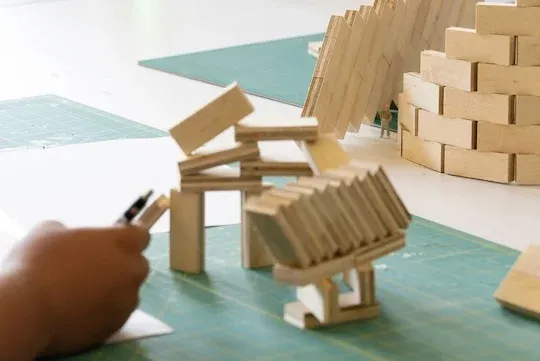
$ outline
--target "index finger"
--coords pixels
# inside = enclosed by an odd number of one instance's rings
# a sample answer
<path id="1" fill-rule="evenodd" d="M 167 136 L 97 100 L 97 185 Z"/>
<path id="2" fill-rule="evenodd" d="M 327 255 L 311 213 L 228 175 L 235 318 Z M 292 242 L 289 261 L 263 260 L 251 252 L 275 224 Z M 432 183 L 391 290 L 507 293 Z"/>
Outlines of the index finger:
<path id="1" fill-rule="evenodd" d="M 134 223 L 135 224 L 123 225 L 119 225 L 115 227 L 117 231 L 117 239 L 120 244 L 126 249 L 135 252 L 142 252 L 149 246 L 151 238 L 150 234 L 147 228 L 141 226 Z"/>

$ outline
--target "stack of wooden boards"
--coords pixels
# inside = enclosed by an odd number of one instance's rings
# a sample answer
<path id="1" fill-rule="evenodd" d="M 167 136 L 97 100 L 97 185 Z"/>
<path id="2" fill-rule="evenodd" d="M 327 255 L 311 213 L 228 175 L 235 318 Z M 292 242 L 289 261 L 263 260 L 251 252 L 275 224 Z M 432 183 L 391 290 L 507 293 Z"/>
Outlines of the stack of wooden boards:
<path id="1" fill-rule="evenodd" d="M 315 147 L 314 141 L 318 139 L 318 121 L 313 118 L 288 119 L 281 124 L 273 120 L 270 125 L 266 122 L 254 119 L 244 119 L 255 110 L 237 83 L 233 83 L 224 90 L 222 94 L 171 129 L 170 133 L 184 154 L 178 165 L 180 176 L 180 189 L 172 189 L 170 197 L 170 265 L 171 269 L 192 273 L 198 273 L 204 270 L 205 241 L 204 214 L 204 193 L 212 191 L 240 191 L 243 203 L 252 196 L 260 193 L 271 186 L 263 183 L 264 176 L 308 176 L 313 173 L 308 162 L 291 162 L 286 159 L 279 159 L 268 157 L 261 153 L 259 142 L 290 140 L 300 142 L 308 148 Z M 268 266 L 274 263 L 243 214 L 242 221 L 242 262 L 244 267 L 251 268 Z M 210 141 L 234 125 L 235 144 L 217 149 L 202 148 Z M 230 167 L 226 165 L 240 161 L 240 167 Z"/>
<path id="2" fill-rule="evenodd" d="M 446 174 L 503 183 L 540 184 L 540 25 L 540 5 L 527 7 L 533 3 L 518 0 L 516 4 L 478 3 L 476 29 L 451 27 L 446 30 L 446 53 L 431 50 L 422 52 L 420 73 L 405 73 L 403 79 L 403 92 L 400 96 L 399 111 L 399 120 L 401 128 L 401 156 L 406 159 Z"/>
<path id="3" fill-rule="evenodd" d="M 473 26 L 474 5 L 480 0 L 375 0 L 374 6 L 361 6 L 359 10 L 348 10 L 344 16 L 331 16 L 303 109 L 302 116 L 315 117 L 319 120 L 322 134 L 334 132 L 342 139 L 347 130 L 358 132 L 362 121 L 373 122 L 376 114 L 383 104 L 390 104 L 401 90 L 401 80 L 404 72 L 419 70 L 419 53 L 425 49 L 442 49 L 444 32 L 447 27 L 455 25 Z"/>
<path id="4" fill-rule="evenodd" d="M 405 246 L 405 232 L 411 221 L 410 215 L 382 168 L 367 169 L 352 161 L 339 167 L 328 169 L 315 177 L 300 177 L 296 182 L 265 191 L 261 195 L 251 198 L 244 208 L 267 248 L 277 263 L 274 267 L 274 277 L 277 281 L 297 286 L 297 302 L 285 306 L 285 320 L 301 328 L 309 328 L 354 320 L 376 317 L 380 311 L 375 297 L 372 261 Z M 332 277 L 344 272 L 354 292 L 340 295 Z"/>

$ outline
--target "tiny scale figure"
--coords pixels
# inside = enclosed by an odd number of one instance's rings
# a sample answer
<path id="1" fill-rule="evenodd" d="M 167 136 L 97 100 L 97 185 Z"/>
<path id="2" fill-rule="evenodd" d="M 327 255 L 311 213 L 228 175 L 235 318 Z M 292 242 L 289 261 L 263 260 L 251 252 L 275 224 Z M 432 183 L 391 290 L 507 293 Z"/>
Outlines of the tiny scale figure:
<path id="1" fill-rule="evenodd" d="M 385 129 L 387 133 L 387 137 L 390 138 L 390 130 L 389 126 L 390 122 L 392 119 L 392 114 L 389 109 L 389 105 L 383 105 L 383 106 L 379 112 L 379 115 L 381 123 L 381 133 L 380 137 L 383 138 Z"/>

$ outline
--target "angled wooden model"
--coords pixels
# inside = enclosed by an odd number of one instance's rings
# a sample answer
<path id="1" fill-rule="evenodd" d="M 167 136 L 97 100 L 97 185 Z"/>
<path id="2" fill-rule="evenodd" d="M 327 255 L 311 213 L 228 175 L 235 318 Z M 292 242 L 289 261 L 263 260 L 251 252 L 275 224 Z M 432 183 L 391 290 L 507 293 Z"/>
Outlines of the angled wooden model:
<path id="1" fill-rule="evenodd" d="M 401 81 L 403 72 L 418 71 L 420 66 L 419 53 L 426 49 L 444 50 L 444 31 L 449 26 L 471 26 L 474 22 L 474 5 L 480 0 L 375 0 L 373 6 L 362 5 L 359 10 L 348 10 L 344 16 L 332 16 L 329 22 L 302 112 L 302 116 L 315 117 L 319 120 L 322 134 L 334 132 L 342 139 L 347 131 L 358 132 L 363 121 L 372 123 L 379 108 L 393 100 L 397 103 L 397 94 L 401 92 L 402 86 Z"/>
<path id="2" fill-rule="evenodd" d="M 302 177 L 282 188 L 265 191 L 259 196 L 251 198 L 245 206 L 245 210 L 275 261 L 274 276 L 276 281 L 296 286 L 297 301 L 284 306 L 284 320 L 300 328 L 310 328 L 376 317 L 380 312 L 375 293 L 375 278 L 371 262 L 405 246 L 405 232 L 411 221 L 411 216 L 391 184 L 382 168 L 366 169 L 352 162 L 339 167 L 329 169 L 314 177 Z M 352 292 L 341 295 L 332 277 L 344 273 Z"/>
<path id="3" fill-rule="evenodd" d="M 288 140 L 300 142 L 312 142 L 318 138 L 318 124 L 316 118 L 300 118 L 279 122 L 275 121 L 271 122 L 246 118 L 254 109 L 246 96 L 236 83 L 233 83 L 217 98 L 171 129 L 170 133 L 183 152 L 182 159 L 178 164 L 180 176 L 180 189 L 172 189 L 170 199 L 170 267 L 175 270 L 191 273 L 204 272 L 205 240 L 204 215 L 205 192 L 214 191 L 241 191 L 242 207 L 252 197 L 271 187 L 263 182 L 264 176 L 308 176 L 313 174 L 308 162 L 293 162 L 262 154 L 257 142 Z M 241 245 L 243 266 L 247 268 L 269 267 L 274 262 L 242 209 L 242 234 Z M 230 126 L 234 126 L 236 143 L 228 147 L 217 149 L 204 149 L 200 148 L 219 135 Z M 231 168 L 226 165 L 240 161 L 240 168 Z"/>
<path id="4" fill-rule="evenodd" d="M 482 3 L 476 5 L 476 29 L 450 27 L 446 29 L 445 53 L 432 50 L 422 51 L 420 73 L 405 73 L 403 77 L 403 92 L 399 98 L 399 117 L 401 137 L 401 157 L 436 171 L 452 175 L 501 183 L 513 183 L 531 185 L 540 185 L 540 40 L 539 36 L 540 6 L 527 7 L 530 2 L 520 2 L 516 4 Z"/>

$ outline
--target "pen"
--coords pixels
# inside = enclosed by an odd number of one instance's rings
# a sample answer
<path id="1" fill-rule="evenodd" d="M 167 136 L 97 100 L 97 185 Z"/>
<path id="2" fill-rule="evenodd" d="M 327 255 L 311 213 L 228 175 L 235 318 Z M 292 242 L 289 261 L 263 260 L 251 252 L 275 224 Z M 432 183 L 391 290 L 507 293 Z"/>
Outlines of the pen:
<path id="1" fill-rule="evenodd" d="M 149 190 L 148 192 L 140 196 L 122 215 L 117 221 L 117 223 L 128 224 L 144 209 L 149 199 L 153 195 L 153 190 Z"/>

